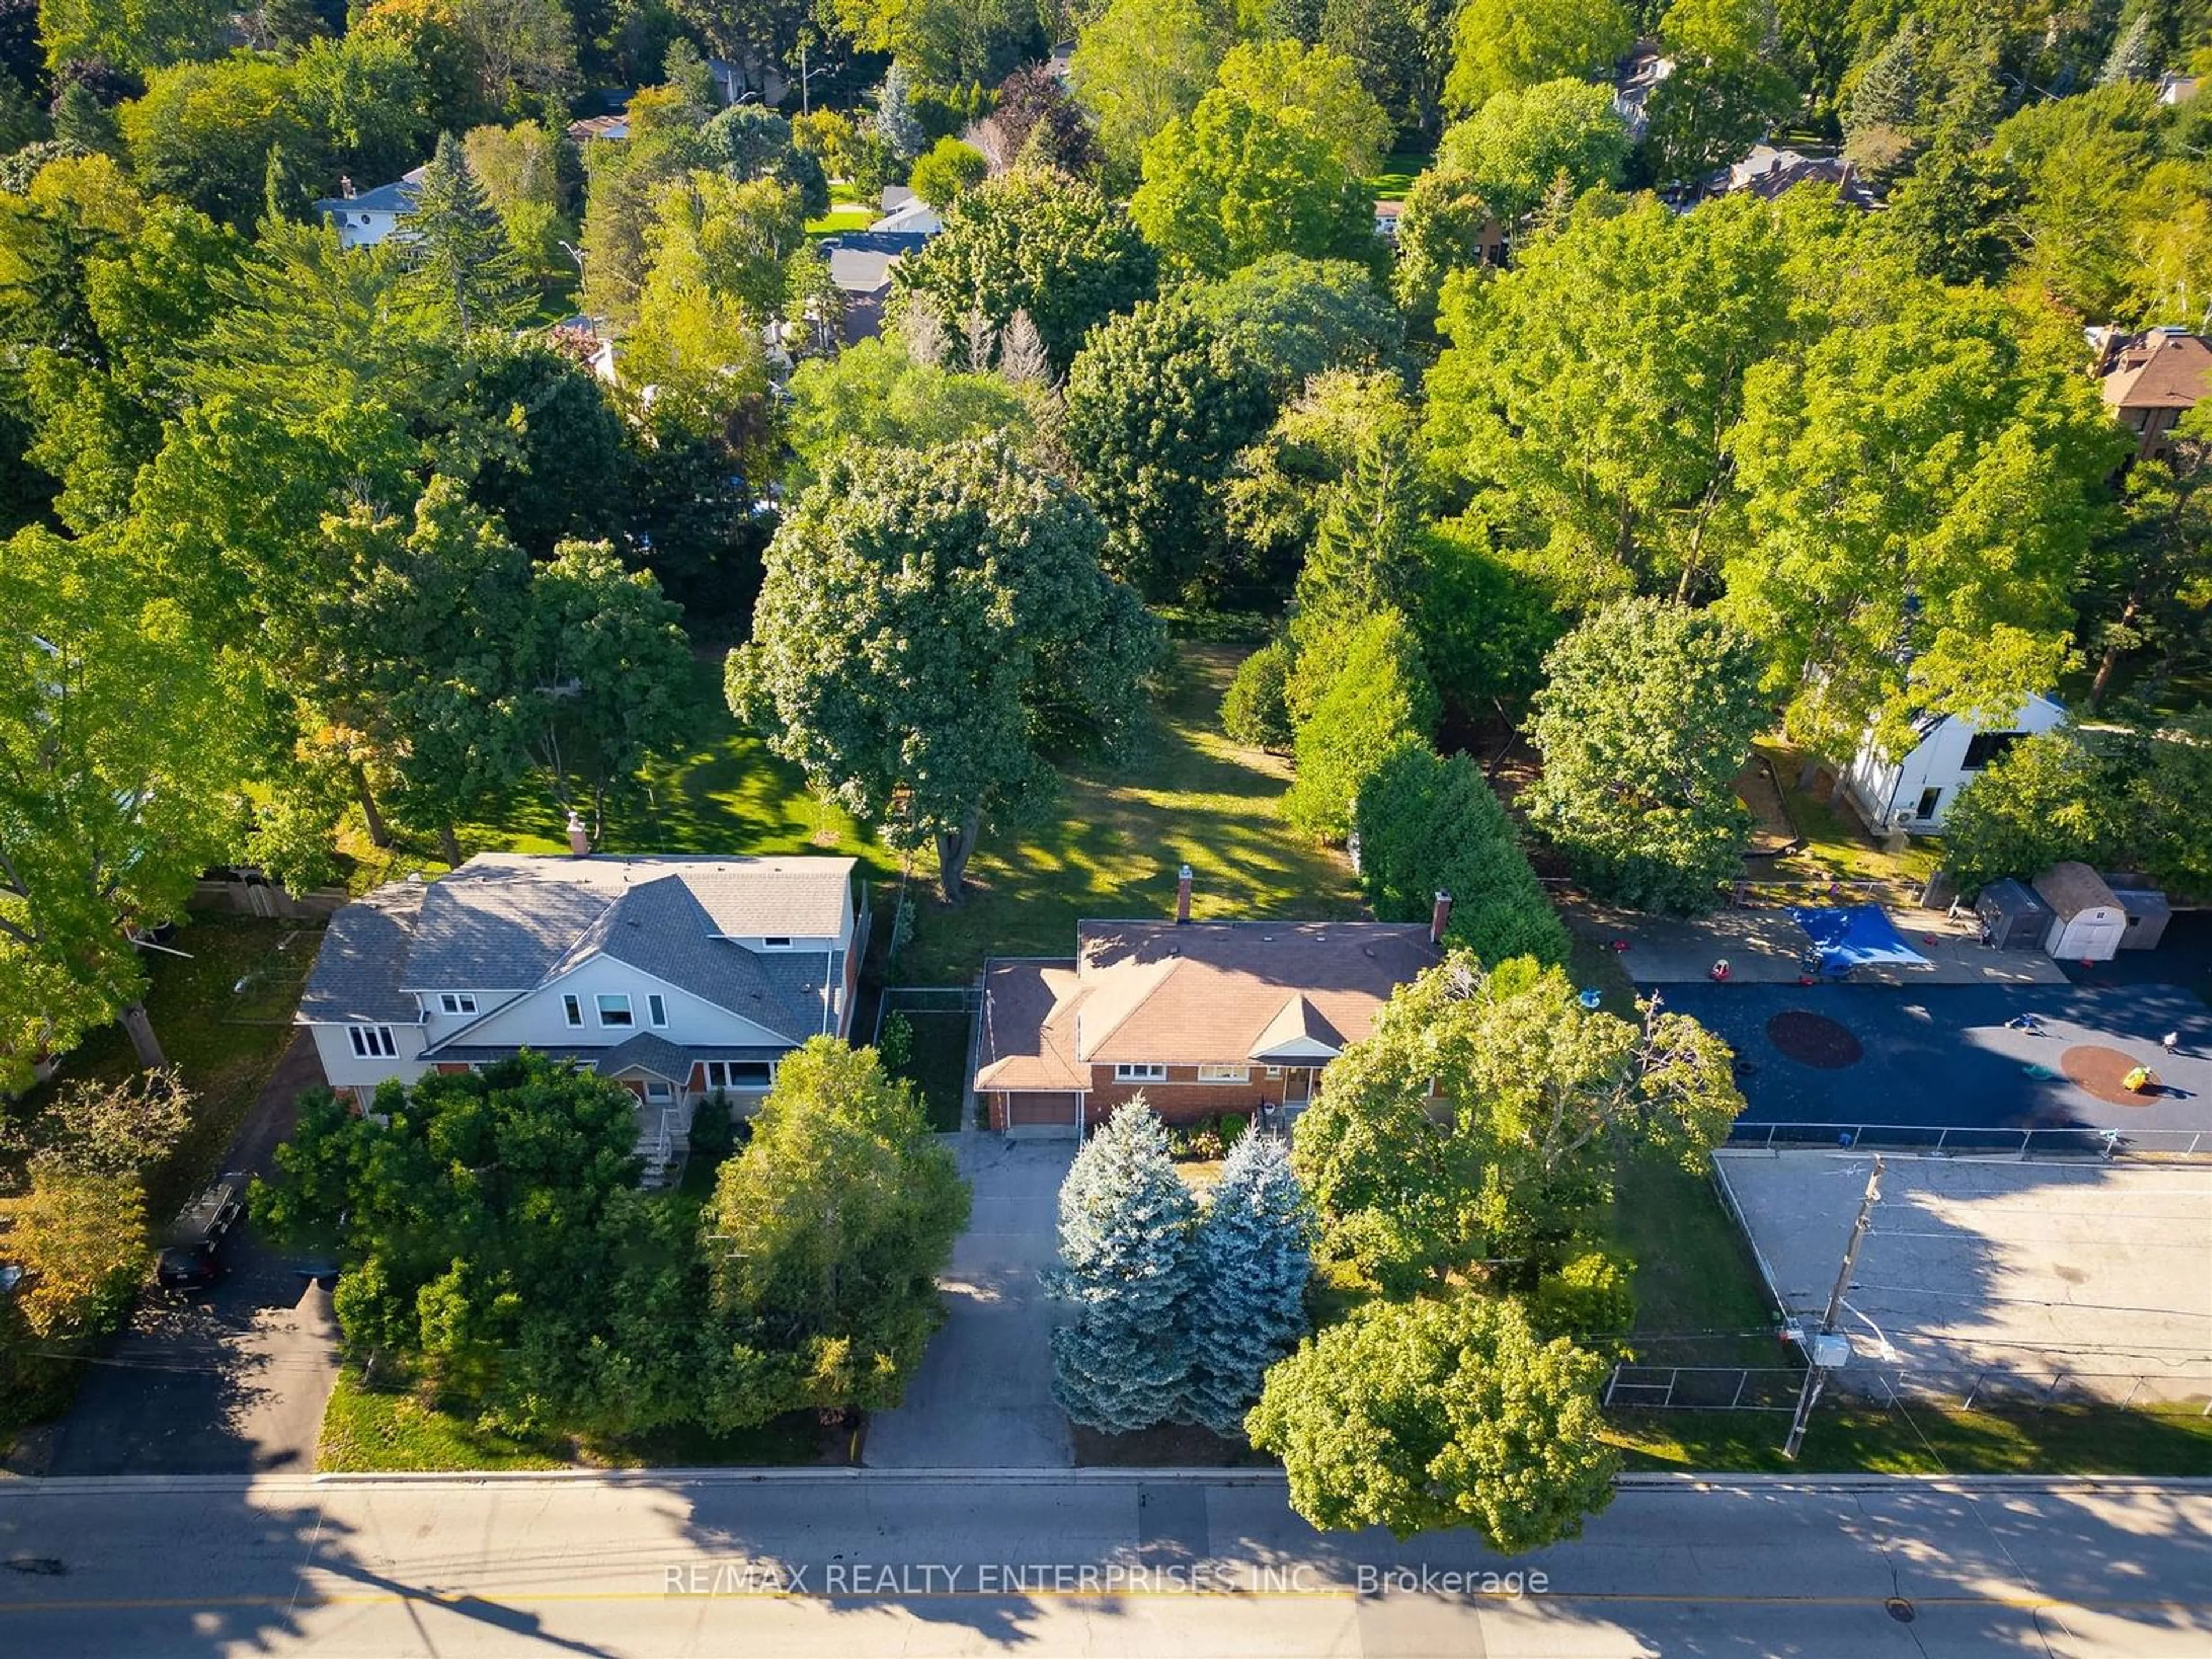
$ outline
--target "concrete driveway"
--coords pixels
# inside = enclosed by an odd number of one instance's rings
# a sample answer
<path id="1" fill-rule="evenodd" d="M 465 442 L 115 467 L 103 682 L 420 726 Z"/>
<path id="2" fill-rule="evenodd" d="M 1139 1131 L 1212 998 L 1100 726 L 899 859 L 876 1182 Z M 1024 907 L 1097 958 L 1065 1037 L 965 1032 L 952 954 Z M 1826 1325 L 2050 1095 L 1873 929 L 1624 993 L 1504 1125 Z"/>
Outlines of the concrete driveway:
<path id="1" fill-rule="evenodd" d="M 147 1290 L 129 1325 L 85 1379 L 71 1412 L 52 1437 L 45 1473 L 53 1476 L 304 1473 L 312 1471 L 322 1413 L 336 1376 L 337 1334 L 328 1291 L 299 1275 L 291 1259 L 267 1248 L 246 1222 L 225 1244 L 226 1276 L 210 1290 L 192 1294 Z M 226 1155 L 223 1169 L 264 1174 L 273 1171 L 273 1149 L 291 1132 L 299 1091 L 324 1082 L 312 1042 L 303 1032 L 295 1037 Z"/>
<path id="2" fill-rule="evenodd" d="M 1056 1262 L 1057 1193 L 1074 1154 L 1073 1141 L 1020 1140 L 970 1133 L 954 1139 L 960 1167 L 973 1189 L 972 1223 L 955 1245 L 951 1267 L 940 1281 L 948 1312 L 901 1407 L 871 1418 L 862 1460 L 868 1467 L 887 1468 L 1066 1468 L 1073 1463 L 1068 1422 L 1051 1397 L 1050 1330 L 1066 1316 L 1044 1294 L 1038 1274 Z"/>

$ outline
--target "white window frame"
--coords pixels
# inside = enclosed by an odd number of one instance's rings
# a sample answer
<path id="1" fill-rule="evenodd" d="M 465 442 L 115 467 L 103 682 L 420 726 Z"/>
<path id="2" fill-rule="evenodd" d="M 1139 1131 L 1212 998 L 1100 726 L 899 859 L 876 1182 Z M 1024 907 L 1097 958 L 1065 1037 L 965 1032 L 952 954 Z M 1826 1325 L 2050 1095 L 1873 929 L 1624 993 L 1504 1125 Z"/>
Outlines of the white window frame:
<path id="1" fill-rule="evenodd" d="M 635 1030 L 636 1023 L 631 997 L 626 993 L 601 993 L 594 994 L 594 1010 L 598 1025 L 603 1029 Z M 611 1009 L 610 1005 L 619 1002 L 619 1011 Z M 618 1012 L 620 1018 L 610 1018 L 610 1013 Z"/>
<path id="2" fill-rule="evenodd" d="M 793 939 L 790 936 L 763 936 L 763 949 L 767 950 L 788 950 L 793 948 Z"/>
<path id="3" fill-rule="evenodd" d="M 666 1028 L 669 1023 L 665 996 L 656 993 L 647 995 L 648 1023 L 654 1028 Z"/>
<path id="4" fill-rule="evenodd" d="M 655 1079 L 647 1079 L 644 1084 L 646 1102 L 657 1105 L 673 1105 L 675 1095 L 674 1086 L 665 1080 Z"/>
<path id="5" fill-rule="evenodd" d="M 1115 1069 L 1115 1081 L 1119 1082 L 1163 1082 L 1167 1079 L 1168 1067 L 1163 1063 L 1116 1063 Z"/>
<path id="6" fill-rule="evenodd" d="M 473 1015 L 477 1012 L 477 1003 L 474 994 L 460 993 L 444 993 L 440 994 L 440 1005 L 441 1012 L 448 1016 Z"/>
<path id="7" fill-rule="evenodd" d="M 353 1024 L 347 1027 L 353 1052 L 356 1058 L 397 1058 L 396 1042 L 391 1025 L 380 1024 Z"/>
<path id="8" fill-rule="evenodd" d="M 1249 1066 L 1215 1065 L 1201 1064 L 1197 1068 L 1197 1080 L 1201 1083 L 1214 1084 L 1247 1084 L 1250 1079 L 1250 1069 Z"/>
<path id="9" fill-rule="evenodd" d="M 1272 1079 L 1282 1078 L 1284 1071 L 1283 1066 L 1272 1064 L 1265 1066 L 1264 1070 L 1266 1078 Z"/>
<path id="10" fill-rule="evenodd" d="M 575 994 L 565 994 L 561 997 L 566 1025 L 573 1029 L 580 1029 L 584 1023 L 580 1001 Z"/>
<path id="11" fill-rule="evenodd" d="M 708 1091 L 750 1091 L 773 1086 L 775 1070 L 774 1063 L 766 1063 L 768 1078 L 765 1085 L 736 1082 L 733 1073 L 738 1066 L 758 1066 L 761 1062 L 733 1062 L 720 1060 L 703 1061 Z"/>

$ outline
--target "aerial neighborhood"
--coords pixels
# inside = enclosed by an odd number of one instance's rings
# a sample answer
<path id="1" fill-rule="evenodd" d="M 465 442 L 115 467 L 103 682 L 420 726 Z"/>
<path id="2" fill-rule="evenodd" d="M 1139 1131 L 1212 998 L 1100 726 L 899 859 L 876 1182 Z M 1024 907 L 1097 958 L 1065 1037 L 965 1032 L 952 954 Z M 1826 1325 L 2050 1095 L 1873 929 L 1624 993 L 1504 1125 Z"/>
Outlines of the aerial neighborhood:
<path id="1" fill-rule="evenodd" d="M 1091 1652 L 1155 1590 L 1164 1645 L 1212 1652 L 1208 1597 L 1249 1592 L 1254 1650 L 1323 1651 L 1297 1595 L 1387 1596 L 1401 1566 L 1448 1651 L 1798 1651 L 1789 1608 L 1828 1608 L 1838 1655 L 1895 1651 L 1923 1597 L 2001 1652 L 2021 1607 L 2081 1612 L 2079 1653 L 2180 1654 L 2212 1638 L 2203 1476 L 2212 1463 L 2212 9 L 2194 2 L 1856 6 L 1836 0 L 1087 0 L 1040 7 L 465 0 L 36 3 L 0 43 L 0 1539 L 27 1651 L 434 1650 L 448 1627 L 492 1651 L 820 1651 L 858 1598 L 890 1651 L 951 1598 L 976 1653 L 1016 1638 Z M 1905 1503 L 1886 1544 L 1822 1480 L 2130 1480 L 2093 1517 L 2064 1487 L 2022 1502 L 2002 1594 L 1972 1577 L 1958 1510 Z M 551 1598 L 488 1494 L 495 1472 L 574 1507 L 580 1578 Z M 105 1505 L 184 1503 L 174 1476 L 239 1482 L 147 1556 Z M 423 1526 L 370 1569 L 351 1503 L 422 1501 Z M 698 1560 L 774 1598 L 678 1627 Z M 1640 1577 L 1709 1523 L 1723 1578 Z M 1340 1629 L 1327 1651 L 1412 1652 L 1413 1624 Z M 687 1531 L 623 1496 L 666 1475 L 696 1508 Z M 1060 1576 L 1041 1601 L 980 1577 L 984 1560 Z"/>

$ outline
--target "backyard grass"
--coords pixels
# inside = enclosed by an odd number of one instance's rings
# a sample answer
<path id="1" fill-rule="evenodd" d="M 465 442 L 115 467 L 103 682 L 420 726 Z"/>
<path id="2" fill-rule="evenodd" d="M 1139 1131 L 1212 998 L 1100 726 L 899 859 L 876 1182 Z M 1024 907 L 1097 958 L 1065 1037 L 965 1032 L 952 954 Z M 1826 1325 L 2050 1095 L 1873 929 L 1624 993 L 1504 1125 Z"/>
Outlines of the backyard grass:
<path id="1" fill-rule="evenodd" d="M 1407 197 L 1415 178 L 1432 163 L 1433 156 L 1425 152 L 1397 151 L 1385 157 L 1381 172 L 1369 178 L 1366 182 L 1379 201 L 1402 201 Z"/>
<path id="2" fill-rule="evenodd" d="M 915 1083 L 921 1097 L 929 1128 L 944 1133 L 961 1129 L 961 1111 L 968 1078 L 971 1017 L 967 1012 L 936 1012 L 901 1008 L 892 1016 L 908 1020 L 911 1031 L 910 1050 L 904 1062 L 892 1069 L 895 1074 Z"/>
<path id="3" fill-rule="evenodd" d="M 969 867 L 969 891 L 959 909 L 947 908 L 918 889 L 915 933 L 898 966 L 902 983 L 966 983 L 988 955 L 1070 955 L 1079 918 L 1170 916 L 1179 865 L 1194 870 L 1194 916 L 1345 919 L 1362 913 L 1353 874 L 1342 854 L 1311 846 L 1281 821 L 1276 807 L 1290 775 L 1286 760 L 1235 744 L 1218 731 L 1218 701 L 1245 650 L 1233 646 L 1183 643 L 1176 647 L 1151 720 L 1133 755 L 1120 764 L 1079 763 L 1065 773 L 1058 802 L 1043 805 L 1035 824 L 988 832 Z"/>
<path id="4" fill-rule="evenodd" d="M 1791 817 L 1806 843 L 1801 851 L 1784 858 L 1762 861 L 1755 876 L 1780 880 L 1812 880 L 1822 878 L 1894 882 L 1917 890 L 1935 873 L 1941 862 L 1940 842 L 1919 836 L 1910 840 L 1902 853 L 1890 854 L 1871 836 L 1848 805 L 1830 800 L 1826 785 L 1808 793 L 1797 787 L 1797 780 L 1806 761 L 1802 753 L 1778 742 L 1762 741 L 1755 746 L 1771 760 Z"/>
<path id="5" fill-rule="evenodd" d="M 1064 771 L 1056 797 L 1032 803 L 1027 823 L 988 827 L 970 864 L 963 904 L 951 908 L 935 897 L 933 860 L 920 859 L 914 874 L 915 932 L 895 967 L 899 984 L 967 984 L 988 955 L 1068 955 L 1079 918 L 1170 915 L 1179 865 L 1194 868 L 1194 916 L 1348 918 L 1363 913 L 1354 876 L 1341 853 L 1312 846 L 1283 823 L 1275 809 L 1290 776 L 1287 759 L 1236 745 L 1218 731 L 1218 702 L 1247 647 L 1186 641 L 1174 647 L 1150 716 L 1129 757 L 1113 764 L 1080 760 Z M 721 700 L 719 662 L 702 662 L 692 742 L 648 768 L 639 795 L 611 805 L 598 844 L 606 853 L 849 854 L 878 882 L 896 879 L 899 857 L 841 808 L 812 794 L 800 773 L 738 726 Z M 517 790 L 485 822 L 460 828 L 463 851 L 564 852 L 566 816 L 544 791 Z M 425 842 L 389 866 L 442 870 Z"/>
<path id="6" fill-rule="evenodd" d="M 632 1441 L 584 1445 L 568 1441 L 519 1439 L 489 1430 L 437 1407 L 411 1390 L 387 1391 L 365 1386 L 356 1369 L 343 1370 L 325 1412 L 315 1465 L 319 1473 L 416 1473 L 452 1471 L 544 1470 L 573 1468 L 810 1466 L 825 1461 L 836 1448 L 811 1413 L 797 1413 L 755 1428 L 718 1436 L 694 1430 L 663 1431 Z"/>
<path id="7" fill-rule="evenodd" d="M 291 1018 L 320 939 L 320 929 L 303 924 L 218 915 L 194 915 L 167 944 L 178 955 L 149 951 L 149 1018 L 169 1060 L 195 1098 L 191 1125 L 184 1139 L 148 1182 L 148 1215 L 166 1221 L 211 1173 L 294 1036 Z M 25 1115 L 43 1108 L 59 1085 L 76 1079 L 119 1083 L 137 1073 L 137 1058 L 123 1028 L 115 1024 L 91 1034 L 67 1057 L 57 1080 L 28 1093 L 15 1109 Z"/>
<path id="8" fill-rule="evenodd" d="M 879 216 L 871 208 L 860 204 L 833 205 L 832 210 L 823 216 L 808 220 L 805 227 L 805 234 L 811 237 L 818 237 L 848 232 L 866 230 Z"/>

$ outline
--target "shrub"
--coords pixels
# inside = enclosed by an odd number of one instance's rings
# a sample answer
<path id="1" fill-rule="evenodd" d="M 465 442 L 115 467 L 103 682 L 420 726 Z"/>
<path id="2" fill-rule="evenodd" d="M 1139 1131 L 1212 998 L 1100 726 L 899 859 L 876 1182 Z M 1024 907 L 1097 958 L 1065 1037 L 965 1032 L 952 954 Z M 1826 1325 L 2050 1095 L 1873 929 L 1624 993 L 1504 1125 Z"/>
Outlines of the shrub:
<path id="1" fill-rule="evenodd" d="M 1531 1304 L 1531 1322 L 1544 1336 L 1586 1337 L 1594 1334 L 1625 1332 L 1634 1321 L 1635 1304 L 1632 1286 L 1632 1264 L 1606 1245 L 1593 1243 L 1540 1278 Z"/>
<path id="2" fill-rule="evenodd" d="M 988 177 L 989 163 L 981 152 L 954 137 L 940 137 L 933 148 L 915 161 L 909 180 L 910 189 L 925 203 L 941 212 L 967 190 Z"/>
<path id="3" fill-rule="evenodd" d="M 1218 1120 L 1218 1135 L 1225 1151 L 1233 1150 L 1244 1136 L 1249 1127 L 1249 1115 L 1239 1113 L 1224 1113 Z"/>
<path id="4" fill-rule="evenodd" d="M 912 1057 L 913 1028 L 910 1020 L 902 1013 L 892 1012 L 883 1020 L 876 1046 L 884 1070 L 902 1075 Z"/>
<path id="5" fill-rule="evenodd" d="M 1221 704 L 1222 729 L 1233 741 L 1248 746 L 1278 751 L 1289 749 L 1293 737 L 1286 696 L 1291 655 L 1286 642 L 1277 639 L 1249 655 L 1239 666 Z"/>
<path id="6" fill-rule="evenodd" d="M 692 1120 L 688 1141 L 690 1158 L 711 1168 L 718 1167 L 731 1153 L 738 1144 L 738 1127 L 726 1097 L 717 1090 L 697 1106 Z"/>

